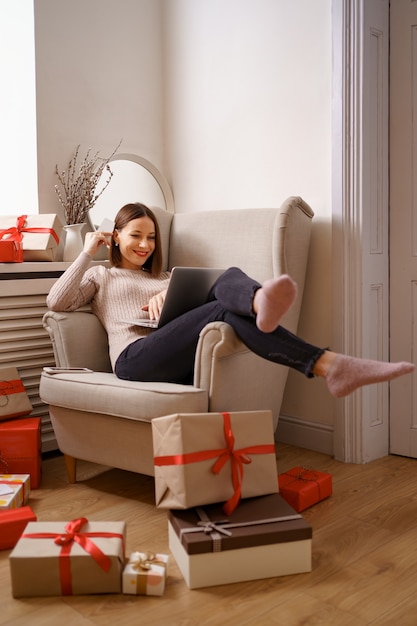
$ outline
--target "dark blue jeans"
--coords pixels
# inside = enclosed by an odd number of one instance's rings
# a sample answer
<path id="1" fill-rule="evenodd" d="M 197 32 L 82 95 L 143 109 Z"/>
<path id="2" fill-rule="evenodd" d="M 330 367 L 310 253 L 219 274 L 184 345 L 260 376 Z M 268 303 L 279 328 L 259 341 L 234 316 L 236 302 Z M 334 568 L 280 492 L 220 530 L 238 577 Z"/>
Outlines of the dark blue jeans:
<path id="1" fill-rule="evenodd" d="M 217 280 L 213 286 L 207 303 L 180 316 L 148 336 L 132 343 L 121 353 L 116 362 L 115 373 L 120 379 L 154 382 L 168 382 L 192 384 L 195 354 L 200 332 L 209 322 L 220 321 L 228 323 L 247 347 L 256 354 L 268 360 L 294 369 L 309 377 L 313 377 L 312 370 L 315 363 L 325 350 L 309 344 L 280 326 L 271 333 L 264 333 L 257 328 L 252 307 L 253 297 L 260 285 L 237 268 L 229 268 Z"/>

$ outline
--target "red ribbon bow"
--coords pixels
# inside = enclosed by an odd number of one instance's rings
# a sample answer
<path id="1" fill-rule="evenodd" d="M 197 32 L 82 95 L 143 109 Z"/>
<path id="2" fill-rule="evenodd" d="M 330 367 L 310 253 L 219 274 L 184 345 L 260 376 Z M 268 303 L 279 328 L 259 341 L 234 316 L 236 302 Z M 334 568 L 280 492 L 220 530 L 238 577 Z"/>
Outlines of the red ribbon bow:
<path id="1" fill-rule="evenodd" d="M 59 243 L 59 238 L 55 231 L 51 228 L 37 227 L 30 227 L 32 228 L 25 227 L 27 215 L 23 215 L 18 217 L 17 216 L 17 221 L 16 226 L 5 229 L 0 229 L 0 239 L 4 239 L 7 235 L 7 240 L 11 241 L 22 242 L 23 237 L 22 233 L 47 233 L 52 235 L 58 245 Z"/>
<path id="2" fill-rule="evenodd" d="M 40 538 L 53 539 L 56 544 L 62 546 L 59 558 L 59 565 L 62 595 L 72 595 L 72 581 L 70 561 L 70 554 L 72 546 L 74 542 L 78 543 L 97 563 L 103 571 L 108 572 L 111 566 L 111 561 L 109 557 L 103 553 L 101 549 L 92 542 L 88 537 L 117 537 L 124 541 L 123 535 L 118 533 L 102 532 L 80 532 L 82 527 L 89 521 L 85 518 L 78 518 L 68 523 L 65 527 L 65 533 L 26 533 L 21 536 L 25 538 Z M 123 544 L 123 554 L 125 553 Z"/>
<path id="3" fill-rule="evenodd" d="M 223 509 L 228 516 L 234 511 L 238 504 L 241 497 L 242 485 L 244 470 L 243 464 L 250 464 L 252 460 L 249 455 L 252 454 L 275 454 L 275 446 L 271 444 L 249 446 L 238 450 L 233 449 L 235 441 L 232 429 L 231 422 L 230 413 L 222 412 L 224 423 L 224 435 L 226 444 L 226 448 L 218 450 L 209 450 L 176 455 L 155 457 L 153 462 L 156 466 L 179 465 L 202 461 L 218 457 L 212 467 L 212 473 L 219 474 L 229 459 L 231 463 L 232 484 L 234 489 L 234 492 L 230 499 L 224 504 Z"/>

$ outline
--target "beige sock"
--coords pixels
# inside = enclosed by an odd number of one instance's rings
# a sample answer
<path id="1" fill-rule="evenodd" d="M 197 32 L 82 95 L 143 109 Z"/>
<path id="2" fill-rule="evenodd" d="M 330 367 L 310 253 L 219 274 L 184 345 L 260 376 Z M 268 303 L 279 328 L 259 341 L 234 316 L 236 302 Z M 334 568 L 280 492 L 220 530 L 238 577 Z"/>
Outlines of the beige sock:
<path id="1" fill-rule="evenodd" d="M 406 362 L 390 363 L 357 358 L 338 354 L 333 361 L 325 377 L 326 382 L 330 393 L 337 398 L 343 397 L 351 393 L 360 387 L 366 385 L 389 381 L 406 374 L 411 373 L 415 368 L 415 364 Z"/>
<path id="2" fill-rule="evenodd" d="M 255 294 L 257 315 L 256 320 L 257 327 L 262 331 L 268 333 L 276 329 L 279 324 L 282 317 L 294 302 L 297 294 L 297 285 L 288 275 L 284 274 L 277 278 L 267 280 Z"/>

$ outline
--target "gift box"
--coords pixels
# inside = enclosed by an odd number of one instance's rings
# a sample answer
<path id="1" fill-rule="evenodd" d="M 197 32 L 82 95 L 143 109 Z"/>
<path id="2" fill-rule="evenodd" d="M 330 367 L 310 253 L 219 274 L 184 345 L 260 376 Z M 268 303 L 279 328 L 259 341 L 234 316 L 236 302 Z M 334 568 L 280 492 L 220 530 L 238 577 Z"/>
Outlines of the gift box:
<path id="1" fill-rule="evenodd" d="M 163 595 L 165 589 L 167 574 L 167 566 L 169 559 L 168 555 L 156 553 L 151 553 L 133 552 L 130 556 L 129 560 L 124 569 L 122 579 L 122 593 L 127 594 L 140 595 L 159 596 Z"/>
<path id="2" fill-rule="evenodd" d="M 29 497 L 30 491 L 30 474 L 0 474 L 0 487 L 3 485 L 22 485 L 22 492 L 23 506 L 27 503 Z"/>
<path id="3" fill-rule="evenodd" d="M 0 221 L 0 236 L 4 242 L 11 239 L 22 243 L 24 261 L 55 261 L 56 254 L 63 226 L 61 222 L 56 214 L 37 214 L 33 215 L 9 216 L 1 216 Z"/>
<path id="4" fill-rule="evenodd" d="M 0 511 L 17 508 L 23 505 L 23 484 L 0 484 Z"/>
<path id="5" fill-rule="evenodd" d="M 185 414 L 175 414 L 153 419 L 152 425 L 155 473 L 155 493 L 157 506 L 161 508 L 184 509 L 227 500 L 223 509 L 229 515 L 236 507 L 240 499 L 278 492 L 273 424 L 271 411 L 252 411 L 250 412 Z"/>
<path id="6" fill-rule="evenodd" d="M 278 475 L 279 490 L 282 496 L 296 511 L 300 512 L 306 509 L 328 497 L 332 494 L 332 478 L 329 474 L 301 467 L 295 467 Z"/>
<path id="7" fill-rule="evenodd" d="M 4 511 L 0 511 L 0 550 L 5 550 L 12 549 L 16 544 L 29 521 L 36 521 L 36 516 L 29 506 L 23 506 L 16 509 Z"/>
<path id="8" fill-rule="evenodd" d="M 30 414 L 32 410 L 32 406 L 29 399 L 24 386 L 18 372 L 17 368 L 13 367 L 0 368 L 0 421 Z"/>
<path id="9" fill-rule="evenodd" d="M 0 232 L 0 263 L 19 263 L 23 262 L 23 247 L 21 242 L 16 241 L 9 239 L 3 239 Z"/>
<path id="10" fill-rule="evenodd" d="M 39 487 L 41 478 L 41 418 L 20 418 L 0 423 L 0 469 L 3 473 L 26 474 L 30 474 L 30 480 L 31 488 L 35 489 Z"/>
<path id="11" fill-rule="evenodd" d="M 12 587 L 12 592 L 14 597 L 120 593 L 121 589 L 122 572 L 124 565 L 126 526 L 125 522 L 89 522 L 85 517 L 68 522 L 29 522 L 26 528 L 9 557 Z"/>
<path id="12" fill-rule="evenodd" d="M 189 588 L 197 588 L 293 574 L 311 571 L 312 565 L 312 527 L 287 504 L 278 493 L 254 498 L 243 500 L 231 515 L 225 518 L 221 505 L 212 505 L 184 511 L 172 510 L 168 512 L 169 547 Z"/>

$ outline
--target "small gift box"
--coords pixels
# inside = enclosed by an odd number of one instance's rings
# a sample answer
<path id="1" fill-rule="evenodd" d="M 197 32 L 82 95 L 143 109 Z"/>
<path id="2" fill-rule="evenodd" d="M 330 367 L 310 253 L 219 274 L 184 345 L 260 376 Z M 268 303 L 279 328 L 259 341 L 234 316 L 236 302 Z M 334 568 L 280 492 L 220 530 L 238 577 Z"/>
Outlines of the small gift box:
<path id="1" fill-rule="evenodd" d="M 140 595 L 159 596 L 163 595 L 165 589 L 167 574 L 167 566 L 169 559 L 168 555 L 156 553 L 151 553 L 133 552 L 130 556 L 129 560 L 125 567 L 122 579 L 122 593 L 127 594 Z"/>
<path id="2" fill-rule="evenodd" d="M 36 521 L 36 516 L 29 506 L 23 506 L 16 509 L 4 511 L 0 511 L 0 550 L 5 550 L 12 549 L 16 544 L 29 521 Z"/>
<path id="3" fill-rule="evenodd" d="M 186 414 L 175 414 L 152 420 L 153 443 L 154 453 L 156 505 L 161 508 L 184 509 L 196 506 L 225 501 L 224 511 L 229 514 L 235 509 L 240 499 L 278 492 L 273 424 L 271 411 L 252 411 L 250 412 Z"/>
<path id="4" fill-rule="evenodd" d="M 283 500 L 279 493 L 243 500 L 232 514 L 226 518 L 220 505 L 212 505 L 184 511 L 169 511 L 168 518 L 169 547 L 189 588 L 205 587 L 312 571 L 312 527 Z"/>
<path id="5" fill-rule="evenodd" d="M 126 526 L 125 522 L 90 522 L 85 518 L 79 518 L 70 522 L 29 522 L 9 558 L 13 597 L 36 596 L 49 596 L 112 593 L 121 593 L 121 581 L 124 564 Z"/>
<path id="6" fill-rule="evenodd" d="M 28 397 L 24 386 L 18 372 L 17 368 L 14 367 L 0 368 L 0 421 L 30 414 L 32 410 L 32 406 Z"/>
<path id="7" fill-rule="evenodd" d="M 21 242 L 16 241 L 9 239 L 3 239 L 0 232 L 0 263 L 19 263 L 23 262 L 23 247 Z"/>
<path id="8" fill-rule="evenodd" d="M 1 484 L 0 480 L 0 511 L 17 508 L 23 505 L 23 484 Z"/>
<path id="9" fill-rule="evenodd" d="M 30 491 L 30 474 L 0 474 L 0 487 L 3 485 L 21 485 L 23 490 L 23 504 L 25 505 L 29 497 Z"/>
<path id="10" fill-rule="evenodd" d="M 63 227 L 61 222 L 56 214 L 36 214 L 34 215 L 8 216 L 1 216 L 0 221 L 0 238 L 4 241 L 16 241 L 21 243 L 23 248 L 23 261 L 54 261 L 60 238 Z"/>
<path id="11" fill-rule="evenodd" d="M 282 496 L 296 511 L 300 512 L 328 497 L 332 494 L 332 478 L 330 474 L 325 473 L 314 470 L 301 467 L 294 467 L 278 476 L 279 489 Z"/>
<path id="12" fill-rule="evenodd" d="M 0 471 L 5 473 L 24 474 L 30 474 L 30 480 L 31 488 L 35 489 L 39 487 L 41 478 L 41 418 L 20 418 L 0 423 Z"/>

